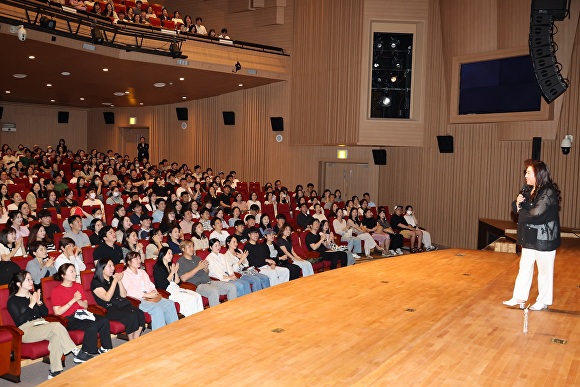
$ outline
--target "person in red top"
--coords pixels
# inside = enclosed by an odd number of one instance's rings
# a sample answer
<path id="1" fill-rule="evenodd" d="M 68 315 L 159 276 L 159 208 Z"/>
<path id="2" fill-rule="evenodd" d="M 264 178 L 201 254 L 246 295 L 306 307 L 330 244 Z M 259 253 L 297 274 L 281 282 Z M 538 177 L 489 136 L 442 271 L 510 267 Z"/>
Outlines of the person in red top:
<path id="1" fill-rule="evenodd" d="M 85 332 L 84 335 L 81 354 L 73 359 L 75 362 L 80 363 L 91 359 L 94 356 L 106 352 L 112 348 L 109 321 L 105 318 L 101 316 L 89 314 L 87 310 L 88 304 L 86 296 L 81 284 L 76 282 L 76 271 L 74 265 L 69 263 L 65 263 L 59 267 L 59 269 L 53 278 L 63 282 L 52 290 L 52 294 L 53 310 L 56 315 L 61 315 L 68 320 L 67 330 L 81 330 Z M 100 336 L 101 347 L 97 349 L 97 341 Z"/>

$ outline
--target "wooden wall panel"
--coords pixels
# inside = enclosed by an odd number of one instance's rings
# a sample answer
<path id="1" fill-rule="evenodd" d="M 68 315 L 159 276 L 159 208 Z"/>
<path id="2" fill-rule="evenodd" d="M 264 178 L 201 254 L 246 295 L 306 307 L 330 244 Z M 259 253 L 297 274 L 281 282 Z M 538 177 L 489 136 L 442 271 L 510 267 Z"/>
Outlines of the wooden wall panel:
<path id="1" fill-rule="evenodd" d="M 295 136 L 291 140 L 293 144 L 299 145 L 317 144 L 321 145 L 338 144 L 355 144 L 357 140 L 358 113 L 356 108 L 359 100 L 359 93 L 361 50 L 360 45 L 363 2 L 359 0 L 299 1 L 295 3 L 294 32 L 294 54 L 292 58 L 292 93 L 291 102 Z"/>
<path id="2" fill-rule="evenodd" d="M 499 124 L 448 125 L 445 109 L 447 105 L 445 71 L 445 65 L 449 59 L 446 53 L 474 52 L 479 46 L 475 33 L 463 30 L 468 28 L 460 18 L 450 18 L 451 5 L 460 7 L 454 11 L 465 15 L 467 3 L 442 0 L 431 2 L 429 13 L 428 46 L 433 48 L 427 65 L 431 72 L 425 85 L 427 99 L 435 102 L 427 105 L 426 114 L 425 142 L 423 148 L 388 148 L 389 165 L 381 167 L 380 198 L 381 203 L 414 205 L 420 222 L 431 231 L 435 242 L 457 247 L 476 248 L 477 220 L 482 217 L 510 220 L 510 204 L 517 194 L 523 182 L 523 161 L 531 156 L 531 141 L 501 141 L 501 130 Z M 580 103 L 580 84 L 573 82 L 568 92 L 561 97 L 562 113 L 555 140 L 542 141 L 542 156 L 562 190 L 562 202 L 561 221 L 564 226 L 580 227 L 580 212 L 576 199 L 579 188 L 580 158 L 579 148 L 574 143 L 569 156 L 562 156 L 559 144 L 564 134 L 580 135 L 580 120 L 577 107 Z M 568 43 L 574 51 L 570 65 L 570 79 L 580 78 L 580 35 Z M 455 141 L 455 154 L 439 154 L 435 136 L 439 134 L 452 134 Z M 467 35 L 466 41 L 457 39 L 464 31 Z M 527 6 L 519 12 L 530 12 Z M 505 37 L 506 42 L 512 39 Z"/>
<path id="3" fill-rule="evenodd" d="M 12 149 L 16 149 L 17 145 L 21 143 L 26 146 L 31 147 L 36 144 L 45 149 L 49 145 L 56 146 L 60 138 L 65 138 L 69 149 L 87 149 L 87 111 L 83 109 L 38 105 L 25 105 L 7 102 L 2 102 L 4 109 L 1 123 L 12 123 L 16 124 L 17 132 L 0 132 L 0 139 L 1 143 L 8 143 Z M 69 120 L 68 124 L 59 124 L 57 120 L 58 111 L 69 111 Z"/>

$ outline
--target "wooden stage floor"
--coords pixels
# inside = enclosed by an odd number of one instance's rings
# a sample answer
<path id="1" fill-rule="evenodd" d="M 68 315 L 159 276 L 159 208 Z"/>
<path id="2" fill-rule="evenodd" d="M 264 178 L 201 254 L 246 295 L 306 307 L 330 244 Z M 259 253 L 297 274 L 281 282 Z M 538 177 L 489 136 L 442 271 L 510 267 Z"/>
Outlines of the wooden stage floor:
<path id="1" fill-rule="evenodd" d="M 220 305 L 124 344 L 43 384 L 47 386 L 105 385 L 174 386 L 197 385 L 234 386 L 243 385 L 286 386 L 395 385 L 494 385 L 549 386 L 580 385 L 580 239 L 566 239 L 556 255 L 555 303 L 549 311 L 529 312 L 529 334 L 522 333 L 524 311 L 503 307 L 502 301 L 510 298 L 520 259 L 514 254 L 456 249 L 450 249 L 368 262 L 287 283 Z M 529 302 L 534 302 L 537 295 L 535 280 Z M 552 343 L 553 338 L 567 340 L 566 344 Z"/>

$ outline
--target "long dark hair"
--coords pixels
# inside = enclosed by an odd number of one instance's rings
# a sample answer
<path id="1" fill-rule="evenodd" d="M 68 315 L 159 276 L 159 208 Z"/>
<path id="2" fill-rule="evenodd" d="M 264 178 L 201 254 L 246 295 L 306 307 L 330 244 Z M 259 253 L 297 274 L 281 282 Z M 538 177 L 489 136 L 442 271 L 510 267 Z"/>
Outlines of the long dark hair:
<path id="1" fill-rule="evenodd" d="M 542 161 L 529 159 L 524 162 L 525 167 L 524 171 L 524 175 L 527 168 L 531 166 L 535 176 L 536 181 L 536 185 L 530 198 L 531 200 L 535 199 L 537 194 L 543 187 L 552 186 L 556 193 L 558 197 L 558 202 L 562 201 L 561 200 L 561 192 L 557 184 L 553 181 L 548 166 Z"/>
<path id="2" fill-rule="evenodd" d="M 105 279 L 103 273 L 104 269 L 111 260 L 110 258 L 103 258 L 105 257 L 101 258 L 95 262 L 95 268 L 94 279 L 96 279 L 104 283 Z"/>
<path id="3" fill-rule="evenodd" d="M 157 259 L 155 266 L 161 267 L 166 273 L 166 274 L 170 274 L 169 273 L 166 267 L 163 262 L 165 255 L 172 250 L 168 247 L 162 247 L 159 251 Z M 171 267 L 173 263 L 169 261 L 169 267 Z"/>
<path id="4" fill-rule="evenodd" d="M 9 297 L 13 296 L 18 292 L 19 288 L 17 284 L 19 281 L 21 284 L 25 281 L 26 275 L 30 273 L 26 270 L 22 270 L 17 273 L 14 274 L 12 279 L 9 285 Z"/>

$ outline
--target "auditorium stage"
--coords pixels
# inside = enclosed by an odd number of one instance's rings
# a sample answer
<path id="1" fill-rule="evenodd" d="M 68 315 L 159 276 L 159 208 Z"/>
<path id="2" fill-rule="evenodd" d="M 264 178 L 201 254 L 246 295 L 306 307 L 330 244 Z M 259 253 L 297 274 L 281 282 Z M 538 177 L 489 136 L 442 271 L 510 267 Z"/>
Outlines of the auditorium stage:
<path id="1" fill-rule="evenodd" d="M 550 311 L 530 312 L 528 334 L 522 333 L 523 311 L 504 307 L 501 302 L 510 298 L 518 266 L 518 258 L 515 254 L 457 249 L 450 249 L 367 262 L 287 283 L 220 305 L 124 344 L 43 384 L 47 386 L 104 385 L 174 386 L 197 385 L 335 386 L 344 385 L 580 385 L 580 239 L 565 239 L 556 257 L 555 302 Z M 534 302 L 537 292 L 534 280 L 530 301 Z M 552 339 L 566 339 L 566 344 L 553 343 Z"/>

